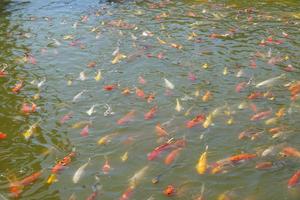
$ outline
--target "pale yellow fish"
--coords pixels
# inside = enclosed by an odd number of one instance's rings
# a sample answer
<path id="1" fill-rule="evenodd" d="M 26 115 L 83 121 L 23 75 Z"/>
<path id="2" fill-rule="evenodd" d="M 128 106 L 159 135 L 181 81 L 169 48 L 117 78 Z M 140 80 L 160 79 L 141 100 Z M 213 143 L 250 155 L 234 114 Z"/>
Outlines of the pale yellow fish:
<path id="1" fill-rule="evenodd" d="M 192 110 L 194 106 L 191 106 L 185 113 L 184 115 L 186 116 L 190 115 L 190 111 Z"/>
<path id="2" fill-rule="evenodd" d="M 36 130 L 38 123 L 37 123 L 33 124 L 33 125 L 29 127 L 29 129 L 24 132 L 23 135 L 26 140 L 28 140 L 31 136 L 32 138 L 32 136 Z"/>
<path id="3" fill-rule="evenodd" d="M 198 97 L 200 94 L 200 89 L 196 89 L 196 91 L 194 93 L 195 97 Z"/>
<path id="4" fill-rule="evenodd" d="M 82 128 L 87 125 L 92 125 L 92 122 L 90 121 L 80 121 L 78 122 L 77 122 L 74 124 L 72 126 L 73 129 L 77 129 Z"/>
<path id="5" fill-rule="evenodd" d="M 268 125 L 272 125 L 277 123 L 278 121 L 278 117 L 274 117 L 272 118 L 271 118 L 265 121 L 265 124 Z"/>
<path id="6" fill-rule="evenodd" d="M 224 76 L 228 74 L 228 68 L 226 66 L 223 71 L 223 74 Z"/>
<path id="7" fill-rule="evenodd" d="M 207 152 L 208 146 L 206 146 L 206 149 L 204 153 L 202 153 L 200 157 L 196 166 L 196 169 L 198 173 L 202 175 L 203 174 L 206 172 L 207 166 Z"/>
<path id="8" fill-rule="evenodd" d="M 285 112 L 285 107 L 281 107 L 276 113 L 275 115 L 279 118 L 283 116 L 284 116 Z"/>
<path id="9" fill-rule="evenodd" d="M 158 36 L 157 38 L 158 42 L 161 44 L 167 44 L 167 42 L 163 40 L 161 40 Z"/>
<path id="10" fill-rule="evenodd" d="M 213 119 L 212 114 L 209 114 L 203 124 L 204 129 L 205 128 L 208 128 L 212 123 L 212 117 Z"/>
<path id="11" fill-rule="evenodd" d="M 192 40 L 194 38 L 198 36 L 195 32 L 193 32 L 188 36 L 188 40 Z"/>
<path id="12" fill-rule="evenodd" d="M 71 86 L 73 82 L 72 80 L 68 80 L 67 83 L 68 86 Z"/>
<path id="13" fill-rule="evenodd" d="M 47 180 L 47 184 L 51 184 L 58 181 L 55 174 L 51 174 Z"/>
<path id="14" fill-rule="evenodd" d="M 227 125 L 231 125 L 235 122 L 234 121 L 233 117 L 230 117 L 227 121 Z"/>
<path id="15" fill-rule="evenodd" d="M 102 77 L 101 70 L 98 70 L 94 79 L 98 82 L 99 81 L 103 78 Z"/>
<path id="16" fill-rule="evenodd" d="M 72 35 L 66 35 L 62 38 L 65 40 L 70 40 L 74 39 L 74 36 Z"/>
<path id="17" fill-rule="evenodd" d="M 123 54 L 119 53 L 117 53 L 113 60 L 112 59 L 111 63 L 114 64 L 121 62 L 119 61 L 126 58 L 127 56 Z"/>
<path id="18" fill-rule="evenodd" d="M 205 69 L 207 69 L 209 67 L 207 63 L 205 63 L 201 66 Z"/>
<path id="19" fill-rule="evenodd" d="M 124 162 L 128 160 L 128 152 L 125 152 L 121 157 L 121 161 Z"/>
<path id="20" fill-rule="evenodd" d="M 104 136 L 99 139 L 97 143 L 100 145 L 104 145 L 110 142 L 110 141 L 114 136 L 118 134 L 117 131 L 116 133 L 112 133 Z"/>
<path id="21" fill-rule="evenodd" d="M 176 98 L 176 105 L 175 109 L 178 113 L 179 112 L 183 109 L 180 103 L 178 98 Z"/>

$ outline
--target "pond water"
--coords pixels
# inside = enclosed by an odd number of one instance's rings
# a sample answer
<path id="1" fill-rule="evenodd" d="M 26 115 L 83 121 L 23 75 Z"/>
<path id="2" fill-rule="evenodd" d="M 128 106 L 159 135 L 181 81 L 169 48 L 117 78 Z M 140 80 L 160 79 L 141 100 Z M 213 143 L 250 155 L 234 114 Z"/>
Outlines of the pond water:
<path id="1" fill-rule="evenodd" d="M 89 0 L 83 1 L 75 0 L 21 1 L 0 1 L 0 50 L 0 95 L 1 99 L 0 126 L 0 199 L 127 199 L 171 199 L 266 200 L 300 199 L 300 189 L 298 183 L 300 164 L 299 112 L 300 70 L 300 1 L 210 1 L 200 0 L 196 1 L 180 0 L 107 2 Z M 81 166 L 82 174 L 77 171 Z"/>

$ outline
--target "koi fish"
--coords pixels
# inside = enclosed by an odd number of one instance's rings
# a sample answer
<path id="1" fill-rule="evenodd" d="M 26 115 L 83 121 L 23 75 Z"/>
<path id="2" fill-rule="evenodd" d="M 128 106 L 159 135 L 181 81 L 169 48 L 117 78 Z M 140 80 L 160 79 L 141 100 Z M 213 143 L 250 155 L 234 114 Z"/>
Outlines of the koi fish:
<path id="1" fill-rule="evenodd" d="M 192 81 L 196 81 L 197 79 L 196 75 L 191 72 L 189 72 L 188 75 L 188 79 Z"/>
<path id="2" fill-rule="evenodd" d="M 285 115 L 285 109 L 286 111 L 285 107 L 281 107 L 276 113 L 276 115 L 275 113 L 276 117 L 280 118 L 281 117 Z"/>
<path id="3" fill-rule="evenodd" d="M 82 71 L 81 73 L 80 71 L 79 78 L 78 79 L 82 81 L 85 81 L 87 79 L 86 75 L 84 71 Z"/>
<path id="4" fill-rule="evenodd" d="M 259 112 L 259 113 L 253 115 L 250 119 L 251 121 L 255 121 L 267 118 L 268 116 L 272 114 L 272 110 L 270 110 L 268 111 Z"/>
<path id="5" fill-rule="evenodd" d="M 242 161 L 251 159 L 256 157 L 258 155 L 254 154 L 250 154 L 245 153 L 241 154 L 229 157 L 228 160 L 234 163 L 236 163 Z"/>
<path id="6" fill-rule="evenodd" d="M 95 77 L 94 78 L 97 82 L 101 80 L 102 78 L 101 70 L 98 70 Z"/>
<path id="7" fill-rule="evenodd" d="M 85 112 L 90 116 L 94 113 L 96 112 L 95 109 L 96 106 L 98 106 L 98 104 L 96 104 L 92 105 L 92 107 L 87 111 Z"/>
<path id="8" fill-rule="evenodd" d="M 87 137 L 89 134 L 89 125 L 87 125 L 81 130 L 80 135 L 83 137 Z"/>
<path id="9" fill-rule="evenodd" d="M 175 88 L 174 84 L 169 81 L 168 79 L 164 78 L 165 86 L 168 90 L 169 89 L 173 90 Z"/>
<path id="10" fill-rule="evenodd" d="M 131 92 L 129 88 L 127 87 L 123 89 L 121 93 L 124 95 L 128 95 L 132 93 Z"/>
<path id="11" fill-rule="evenodd" d="M 27 115 L 31 114 L 29 113 L 33 113 L 35 112 L 37 107 L 36 104 L 32 103 L 30 104 L 32 105 L 26 104 L 28 103 L 23 103 L 22 105 L 21 112 Z"/>
<path id="12" fill-rule="evenodd" d="M 141 76 L 138 77 L 138 82 L 143 85 L 144 85 L 148 82 Z"/>
<path id="13" fill-rule="evenodd" d="M 158 136 L 163 137 L 168 135 L 167 131 L 158 123 L 155 127 L 156 132 Z"/>
<path id="14" fill-rule="evenodd" d="M 122 162 L 124 162 L 128 160 L 128 152 L 126 152 L 120 157 Z"/>
<path id="15" fill-rule="evenodd" d="M 102 171 L 104 175 L 105 173 L 105 175 L 109 173 L 111 169 L 111 167 L 108 160 L 106 158 L 104 165 L 102 167 Z"/>
<path id="16" fill-rule="evenodd" d="M 75 184 L 79 182 L 80 179 L 84 173 L 85 169 L 89 164 L 91 160 L 89 157 L 88 161 L 89 162 L 87 162 L 77 169 L 73 176 L 72 180 Z"/>
<path id="17" fill-rule="evenodd" d="M 239 93 L 244 89 L 246 88 L 247 84 L 247 82 L 240 82 L 242 83 L 238 83 L 235 88 L 235 90 L 238 94 Z"/>
<path id="18" fill-rule="evenodd" d="M 129 186 L 133 188 L 135 188 L 140 180 L 141 180 L 144 175 L 149 168 L 148 164 L 147 166 L 145 166 L 135 173 L 129 180 Z"/>
<path id="19" fill-rule="evenodd" d="M 183 148 L 179 148 L 175 149 L 169 153 L 166 157 L 164 161 L 165 164 L 168 165 L 172 164 L 173 162 L 176 158 L 177 157 L 178 157 L 182 149 Z"/>
<path id="20" fill-rule="evenodd" d="M 0 139 L 5 139 L 7 136 L 8 135 L 2 132 L 0 132 Z"/>
<path id="21" fill-rule="evenodd" d="M 73 97 L 72 102 L 74 102 L 78 100 L 82 95 L 84 92 L 87 92 L 87 90 L 84 90 L 78 93 L 78 94 Z"/>
<path id="22" fill-rule="evenodd" d="M 71 112 L 63 116 L 60 120 L 60 124 L 63 124 L 69 120 L 73 117 L 73 113 Z"/>
<path id="23" fill-rule="evenodd" d="M 202 98 L 202 101 L 205 102 L 206 102 L 212 98 L 212 93 L 210 91 L 206 91 L 206 92 Z"/>
<path id="24" fill-rule="evenodd" d="M 168 149 L 172 148 L 172 144 L 174 143 L 173 140 L 170 140 L 165 143 L 157 147 L 151 152 L 147 155 L 148 160 L 153 160 L 157 157 L 164 151 Z"/>
<path id="25" fill-rule="evenodd" d="M 129 186 L 124 192 L 119 199 L 120 200 L 129 200 L 130 198 L 133 194 L 135 187 Z"/>
<path id="26" fill-rule="evenodd" d="M 207 152 L 208 146 L 206 146 L 206 149 L 204 153 L 202 153 L 200 157 L 196 166 L 196 169 L 197 171 L 200 175 L 205 173 L 207 168 Z"/>
<path id="27" fill-rule="evenodd" d="M 96 183 L 93 187 L 92 185 L 92 190 L 93 192 L 85 199 L 88 200 L 95 200 L 97 196 L 99 193 L 99 192 L 102 188 L 101 184 L 100 186 L 99 183 Z"/>
<path id="28" fill-rule="evenodd" d="M 170 197 L 171 196 L 175 195 L 176 191 L 174 186 L 173 185 L 169 185 L 164 189 L 163 194 Z"/>
<path id="29" fill-rule="evenodd" d="M 117 88 L 117 84 L 110 84 L 112 85 L 107 85 L 103 86 L 103 89 L 107 91 L 111 91 Z"/>
<path id="30" fill-rule="evenodd" d="M 299 151 L 296 149 L 292 147 L 287 147 L 283 148 L 283 149 L 282 153 L 287 156 L 291 156 L 295 157 L 300 158 L 300 151 Z"/>
<path id="31" fill-rule="evenodd" d="M 116 132 L 117 133 L 112 133 L 104 136 L 99 139 L 97 143 L 100 145 L 104 145 L 110 142 L 112 138 L 116 136 L 118 133 Z"/>
<path id="32" fill-rule="evenodd" d="M 155 98 L 155 94 L 153 93 L 151 93 L 144 98 L 147 99 L 147 103 L 151 103 Z"/>
<path id="33" fill-rule="evenodd" d="M 213 116 L 211 115 L 213 114 L 209 114 L 206 118 L 203 124 L 204 129 L 205 128 L 208 128 L 212 123 Z"/>
<path id="34" fill-rule="evenodd" d="M 259 162 L 261 163 L 257 163 L 255 167 L 257 169 L 268 169 L 273 167 L 273 163 L 271 162 Z"/>
<path id="35" fill-rule="evenodd" d="M 26 140 L 28 140 L 34 133 L 35 132 L 39 122 L 36 123 L 29 127 L 29 129 L 24 132 L 23 135 Z"/>
<path id="36" fill-rule="evenodd" d="M 254 92 L 250 94 L 250 96 L 249 94 L 247 98 L 250 100 L 256 99 L 262 97 L 263 95 L 263 93 L 261 92 Z"/>
<path id="37" fill-rule="evenodd" d="M 176 98 L 176 105 L 175 109 L 178 113 L 179 112 L 183 109 L 182 106 L 181 106 L 178 98 Z"/>
<path id="38" fill-rule="evenodd" d="M 268 86 L 268 87 L 273 85 L 276 81 L 286 76 L 284 75 L 286 74 L 281 74 L 280 76 L 274 77 L 267 80 L 261 82 L 255 85 L 257 86 L 254 87 L 259 88 L 264 86 Z"/>
<path id="39" fill-rule="evenodd" d="M 37 180 L 37 179 L 41 177 L 42 173 L 42 171 L 38 171 L 25 178 L 20 181 L 17 181 L 10 183 L 10 192 L 11 192 L 13 196 L 17 198 L 21 193 L 24 187 L 31 184 Z"/>
<path id="40" fill-rule="evenodd" d="M 15 84 L 16 85 L 12 88 L 12 92 L 15 94 L 19 93 L 21 89 L 22 89 L 24 85 L 23 84 L 24 82 L 23 81 L 19 81 L 19 82 Z"/>
<path id="41" fill-rule="evenodd" d="M 138 88 L 136 88 L 136 96 L 141 98 L 145 98 L 145 94 L 143 90 Z"/>
<path id="42" fill-rule="evenodd" d="M 194 118 L 186 123 L 186 127 L 189 128 L 191 128 L 195 126 L 200 123 L 203 123 L 205 119 L 205 116 L 203 114 L 199 114 L 201 115 L 198 115 Z"/>
<path id="43" fill-rule="evenodd" d="M 133 110 L 129 112 L 125 115 L 125 116 L 118 120 L 117 123 L 118 125 L 122 125 L 130 121 L 134 118 L 136 112 L 137 111 Z"/>
<path id="44" fill-rule="evenodd" d="M 144 115 L 144 119 L 147 120 L 152 119 L 157 112 L 158 108 L 158 106 L 156 105 L 149 110 L 151 111 L 149 111 Z"/>
<path id="45" fill-rule="evenodd" d="M 123 59 L 127 58 L 127 56 L 118 52 L 115 56 L 111 62 L 113 64 L 117 64 L 118 63 Z"/>
<path id="46" fill-rule="evenodd" d="M 73 129 L 77 129 L 85 127 L 86 125 L 90 125 L 91 126 L 92 125 L 92 121 L 80 121 L 78 122 L 77 122 L 70 127 Z"/>
<path id="47" fill-rule="evenodd" d="M 300 177 L 300 170 L 299 170 L 297 171 L 296 172 L 289 180 L 288 183 L 288 188 L 291 188 L 298 184 Z"/>
<path id="48" fill-rule="evenodd" d="M 66 156 L 55 165 L 51 170 L 52 174 L 56 174 L 60 171 L 62 171 L 65 167 L 66 166 L 70 164 L 72 160 L 76 155 L 76 153 L 77 152 L 73 151 L 71 153 Z"/>

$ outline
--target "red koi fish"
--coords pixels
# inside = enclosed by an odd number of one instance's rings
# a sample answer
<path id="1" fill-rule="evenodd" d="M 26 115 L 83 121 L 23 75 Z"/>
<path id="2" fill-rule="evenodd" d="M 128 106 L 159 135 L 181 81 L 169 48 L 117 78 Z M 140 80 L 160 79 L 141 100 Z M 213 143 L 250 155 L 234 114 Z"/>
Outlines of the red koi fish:
<path id="1" fill-rule="evenodd" d="M 136 96 L 141 98 L 145 98 L 145 94 L 143 90 L 138 88 L 136 88 Z"/>
<path id="2" fill-rule="evenodd" d="M 2 132 L 0 132 L 0 139 L 5 139 L 7 136 L 8 135 Z"/>
<path id="3" fill-rule="evenodd" d="M 284 155 L 289 156 L 297 157 L 300 158 L 300 152 L 296 149 L 292 147 L 287 147 L 283 148 L 283 151 L 282 151 Z"/>
<path id="4" fill-rule="evenodd" d="M 247 84 L 247 82 L 240 82 L 242 83 L 238 83 L 235 88 L 235 90 L 238 94 L 239 93 L 244 89 L 246 88 Z"/>
<path id="5" fill-rule="evenodd" d="M 168 141 L 168 142 L 161 145 L 157 147 L 151 152 L 147 155 L 148 160 L 153 160 L 157 157 L 164 151 L 168 149 L 172 148 L 173 143 L 172 141 Z"/>
<path id="6" fill-rule="evenodd" d="M 72 160 L 72 157 L 73 159 L 76 155 L 76 154 L 74 151 L 72 152 L 66 156 L 55 165 L 51 170 L 52 174 L 57 174 L 57 173 L 65 168 L 65 166 L 69 165 Z"/>
<path id="7" fill-rule="evenodd" d="M 12 88 L 12 92 L 15 94 L 19 93 L 20 91 L 23 87 L 23 81 L 19 81 L 19 82 L 15 84 L 16 85 Z"/>
<path id="8" fill-rule="evenodd" d="M 294 187 L 294 186 L 298 184 L 300 177 L 300 170 L 296 171 L 296 173 L 289 179 L 288 184 L 288 188 Z"/>
<path id="9" fill-rule="evenodd" d="M 136 112 L 134 111 L 136 110 L 131 110 L 133 111 L 128 112 L 125 116 L 118 120 L 117 123 L 118 125 L 122 125 L 130 121 L 134 118 Z"/>
<path id="10" fill-rule="evenodd" d="M 102 187 L 98 184 L 100 183 L 98 183 L 93 186 L 92 187 L 93 192 L 85 199 L 87 200 L 95 200 L 99 193 L 99 189 L 100 191 Z"/>
<path id="11" fill-rule="evenodd" d="M 115 84 L 110 84 L 112 85 L 107 85 L 103 86 L 103 89 L 107 91 L 109 91 L 113 90 L 117 88 L 117 85 Z"/>
<path id="12" fill-rule="evenodd" d="M 18 198 L 21 193 L 24 187 L 31 184 L 37 180 L 42 174 L 42 171 L 37 171 L 39 172 L 36 172 L 27 177 L 20 181 L 16 181 L 11 183 L 10 186 L 10 191 L 13 196 L 13 197 Z"/>
<path id="13" fill-rule="evenodd" d="M 250 154 L 244 153 L 245 154 L 241 154 L 229 157 L 228 160 L 234 163 L 236 163 L 242 161 L 251 159 L 256 157 L 258 155 L 254 154 Z"/>
<path id="14" fill-rule="evenodd" d="M 151 111 L 149 111 L 144 115 L 144 119 L 147 120 L 148 120 L 152 119 L 157 112 L 158 108 L 158 106 L 156 105 L 149 110 Z"/>
<path id="15" fill-rule="evenodd" d="M 192 127 L 196 126 L 196 125 L 204 122 L 206 117 L 202 114 L 201 114 L 199 115 L 198 115 L 194 118 L 186 123 L 186 127 L 188 128 L 192 128 Z"/>
<path id="16" fill-rule="evenodd" d="M 144 85 L 148 82 L 141 76 L 138 77 L 138 82 L 143 85 Z"/>
<path id="17" fill-rule="evenodd" d="M 0 69 L 0 78 L 6 77 L 7 75 L 7 74 L 4 70 L 3 68 L 1 71 Z"/>
<path id="18" fill-rule="evenodd" d="M 178 148 L 170 152 L 167 156 L 164 161 L 165 164 L 168 165 L 172 164 L 174 160 L 178 157 L 182 149 L 183 148 Z"/>
<path id="19" fill-rule="evenodd" d="M 21 110 L 21 112 L 27 115 L 31 114 L 29 113 L 34 113 L 36 110 L 36 106 L 37 108 L 36 104 L 33 103 L 30 105 L 26 103 L 23 103 Z"/>
<path id="20" fill-rule="evenodd" d="M 73 117 L 73 113 L 69 113 L 65 115 L 60 119 L 60 124 L 63 124 L 69 120 Z"/>
<path id="21" fill-rule="evenodd" d="M 87 137 L 89 134 L 89 125 L 87 125 L 81 130 L 80 135 L 83 137 Z"/>
<path id="22" fill-rule="evenodd" d="M 270 110 L 268 111 L 259 112 L 259 113 L 253 115 L 250 119 L 251 121 L 255 121 L 267 118 L 268 116 L 272 114 L 272 110 Z"/>
<path id="23" fill-rule="evenodd" d="M 247 98 L 250 100 L 256 99 L 262 97 L 263 95 L 263 93 L 261 92 L 254 92 L 250 94 L 250 96 L 249 94 Z"/>
<path id="24" fill-rule="evenodd" d="M 131 187 L 128 187 L 119 199 L 120 200 L 129 200 L 131 196 L 132 196 L 134 191 L 134 187 L 133 186 L 129 186 Z"/>
<path id="25" fill-rule="evenodd" d="M 103 166 L 102 165 L 102 170 L 103 174 L 108 174 L 111 168 L 110 164 L 109 164 L 108 160 L 105 160 L 105 162 Z"/>

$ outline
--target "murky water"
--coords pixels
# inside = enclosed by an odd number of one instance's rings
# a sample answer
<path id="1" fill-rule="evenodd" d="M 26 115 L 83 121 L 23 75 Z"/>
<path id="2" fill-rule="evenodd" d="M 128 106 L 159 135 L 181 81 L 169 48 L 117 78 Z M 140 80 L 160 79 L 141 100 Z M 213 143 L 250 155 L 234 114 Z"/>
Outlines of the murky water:
<path id="1" fill-rule="evenodd" d="M 20 199 L 70 199 L 86 199 L 93 191 L 93 186 L 103 185 L 95 199 L 119 199 L 130 186 L 129 179 L 142 168 L 146 169 L 140 178 L 136 179 L 132 193 L 127 192 L 131 199 L 169 199 L 162 193 L 169 184 L 177 189 L 172 199 L 197 199 L 201 194 L 201 189 L 204 185 L 204 199 L 249 199 L 254 200 L 271 199 L 276 200 L 300 198 L 299 186 L 287 189 L 288 180 L 300 167 L 298 155 L 283 157 L 281 152 L 284 147 L 292 147 L 300 150 L 299 100 L 292 100 L 287 84 L 299 80 L 300 34 L 300 1 L 220 1 L 216 2 L 198 1 L 148 1 L 113 3 L 89 0 L 85 1 L 50 0 L 46 1 L 0 1 L 0 46 L 1 52 L 0 61 L 6 75 L 0 78 L 1 95 L 0 132 L 7 133 L 7 138 L 0 140 L 0 189 L 2 198 L 11 198 L 10 185 L 42 170 L 42 175 L 36 181 L 21 188 Z M 240 163 L 233 163 L 221 169 L 220 173 L 213 174 L 210 169 L 200 176 L 195 168 L 200 156 L 206 149 L 209 166 L 218 161 L 242 153 L 256 154 L 256 158 Z M 47 183 L 52 167 L 74 149 L 77 155 L 57 175 L 57 182 Z M 147 154 L 171 138 L 180 141 L 186 141 L 186 145 L 172 145 L 154 160 L 147 160 Z M 201 114 L 212 119 L 211 123 L 207 120 L 191 128 L 186 128 L 186 122 Z M 87 162 L 91 159 L 78 183 L 74 184 L 72 178 L 77 169 Z M 164 164 L 164 159 L 170 152 L 178 147 L 182 148 L 171 165 Z M 37 111 L 26 115 L 21 111 L 23 103 L 36 103 Z M 273 162 L 273 167 L 263 170 L 255 169 L 256 164 L 263 161 Z M 168 136 L 158 138 L 156 128 L 158 122 L 168 132 Z M 133 110 L 133 119 L 120 126 L 117 121 Z M 253 114 L 269 110 L 264 119 L 250 120 Z M 158 110 L 151 119 L 145 120 L 143 115 L 156 106 Z M 269 85 L 257 86 L 262 80 L 281 76 Z M 274 145 L 273 155 L 262 157 L 262 151 Z M 281 133 L 273 137 L 268 129 L 282 127 Z M 13 93 L 12 88 L 21 81 L 23 85 L 19 92 Z M 147 99 L 136 96 L 136 88 L 143 90 Z M 111 167 L 107 174 L 103 169 L 106 159 Z M 243 137 L 238 134 L 249 129 L 254 131 Z M 161 174 L 159 182 L 153 185 L 152 179 Z M 99 139 L 107 135 L 105 144 L 98 144 Z M 62 116 L 71 117 L 65 123 L 61 123 Z M 89 129 L 88 135 L 82 132 L 84 127 Z M 168 90 L 164 78 L 170 81 Z M 107 85 L 112 85 L 112 91 L 107 90 Z M 96 109 L 94 113 L 90 109 L 94 104 Z M 283 116 L 277 111 L 284 108 Z M 148 95 L 156 96 L 152 102 Z M 176 111 L 176 98 L 180 102 Z M 108 106 L 113 110 L 106 113 Z M 126 87 L 131 92 L 126 95 Z M 74 99 L 82 91 L 82 96 Z"/>

